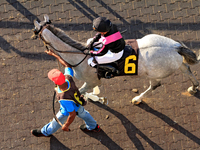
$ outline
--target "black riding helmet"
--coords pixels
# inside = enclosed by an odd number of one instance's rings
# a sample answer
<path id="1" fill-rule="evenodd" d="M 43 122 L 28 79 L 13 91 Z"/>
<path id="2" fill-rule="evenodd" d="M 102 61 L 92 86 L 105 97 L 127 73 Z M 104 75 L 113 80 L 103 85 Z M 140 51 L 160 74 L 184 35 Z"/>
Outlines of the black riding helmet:
<path id="1" fill-rule="evenodd" d="M 112 24 L 110 20 L 104 17 L 99 17 L 93 20 L 93 28 L 95 31 L 102 32 L 108 32 L 111 28 Z"/>

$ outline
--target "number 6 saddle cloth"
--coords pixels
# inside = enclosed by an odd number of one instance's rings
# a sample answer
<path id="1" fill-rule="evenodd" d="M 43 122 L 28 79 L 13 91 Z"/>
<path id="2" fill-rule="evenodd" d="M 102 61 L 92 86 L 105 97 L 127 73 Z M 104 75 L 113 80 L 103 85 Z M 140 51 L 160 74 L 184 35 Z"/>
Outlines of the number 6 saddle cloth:
<path id="1" fill-rule="evenodd" d="M 121 59 L 117 61 L 117 65 L 119 72 L 120 72 L 118 76 L 129 75 L 137 75 L 138 73 L 138 54 L 139 50 L 138 45 L 136 39 L 127 39 L 126 41 L 125 39 L 126 45 L 124 49 L 124 53 Z"/>

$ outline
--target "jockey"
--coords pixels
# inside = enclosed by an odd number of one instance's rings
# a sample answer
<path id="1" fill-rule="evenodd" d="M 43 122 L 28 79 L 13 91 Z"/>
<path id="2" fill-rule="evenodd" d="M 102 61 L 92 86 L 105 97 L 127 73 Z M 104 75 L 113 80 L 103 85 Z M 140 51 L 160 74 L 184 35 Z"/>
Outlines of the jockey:
<path id="1" fill-rule="evenodd" d="M 125 46 L 125 42 L 123 38 L 118 30 L 116 25 L 112 24 L 111 21 L 104 17 L 99 17 L 93 20 L 93 29 L 98 32 L 95 36 L 95 37 L 88 39 L 87 44 L 87 46 L 88 50 L 85 50 L 84 53 L 93 56 L 95 56 L 95 60 L 92 59 L 94 58 L 89 58 L 88 61 L 88 65 L 93 66 L 91 67 L 95 67 L 98 65 L 94 62 L 96 61 L 99 65 L 99 68 L 106 70 L 111 70 L 113 74 L 114 73 L 116 74 L 118 71 L 115 67 L 110 65 L 106 65 L 106 64 L 114 62 L 118 60 L 122 57 L 124 50 L 123 50 Z"/>

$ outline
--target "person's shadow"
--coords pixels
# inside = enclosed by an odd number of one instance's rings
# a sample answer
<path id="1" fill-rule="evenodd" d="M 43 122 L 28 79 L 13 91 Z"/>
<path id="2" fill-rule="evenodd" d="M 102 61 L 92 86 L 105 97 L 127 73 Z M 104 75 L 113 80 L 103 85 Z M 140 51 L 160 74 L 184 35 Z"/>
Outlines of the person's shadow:
<path id="1" fill-rule="evenodd" d="M 156 116 L 161 119 L 168 124 L 168 125 L 172 127 L 181 133 L 186 136 L 193 141 L 199 145 L 200 145 L 200 139 L 191 133 L 187 130 L 182 127 L 177 123 L 175 122 L 171 119 L 165 115 L 151 108 L 151 107 L 144 103 L 140 103 L 142 104 L 136 105 L 139 107 L 147 112 L 148 112 Z"/>
<path id="2" fill-rule="evenodd" d="M 100 103 L 94 102 L 90 102 L 106 110 L 114 115 L 121 120 L 122 123 L 126 130 L 128 136 L 138 150 L 144 150 L 144 148 L 141 142 L 137 137 L 136 135 L 138 134 L 139 135 L 154 149 L 158 150 L 162 150 L 162 148 L 156 144 L 156 143 L 152 141 L 144 134 L 129 121 L 125 116 L 118 112 L 112 109 L 107 106 Z M 109 148 L 109 149 L 113 149 L 114 148 L 112 147 L 117 145 L 113 145 L 114 143 L 106 134 L 106 133 L 103 132 L 100 136 L 102 136 L 102 141 L 100 142 Z M 98 135 L 97 137 L 95 133 L 95 135 L 90 133 L 86 133 L 89 135 L 93 137 L 98 139 Z M 120 149 L 121 147 L 117 146 L 116 149 Z M 108 143 L 106 140 L 108 140 L 109 139 Z M 107 145 L 110 144 L 109 146 Z M 112 141 L 112 143 L 110 142 Z"/>
<path id="3" fill-rule="evenodd" d="M 71 150 L 68 148 L 59 141 L 55 136 L 51 136 L 50 141 L 50 150 Z"/>
<path id="4" fill-rule="evenodd" d="M 109 138 L 106 133 L 102 130 L 98 133 L 88 132 L 83 132 L 88 135 L 89 135 L 89 136 L 94 138 L 98 140 L 99 141 L 110 150 L 120 150 L 124 149 L 122 148 L 111 139 L 110 140 L 110 136 Z"/>

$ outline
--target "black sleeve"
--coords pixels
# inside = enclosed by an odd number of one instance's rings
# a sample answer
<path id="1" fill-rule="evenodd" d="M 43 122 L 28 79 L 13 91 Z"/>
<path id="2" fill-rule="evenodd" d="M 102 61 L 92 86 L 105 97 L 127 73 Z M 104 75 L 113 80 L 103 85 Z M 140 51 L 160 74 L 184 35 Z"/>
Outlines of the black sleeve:
<path id="1" fill-rule="evenodd" d="M 94 42 L 96 42 L 101 38 L 101 34 L 99 33 L 97 33 L 93 39 Z"/>

